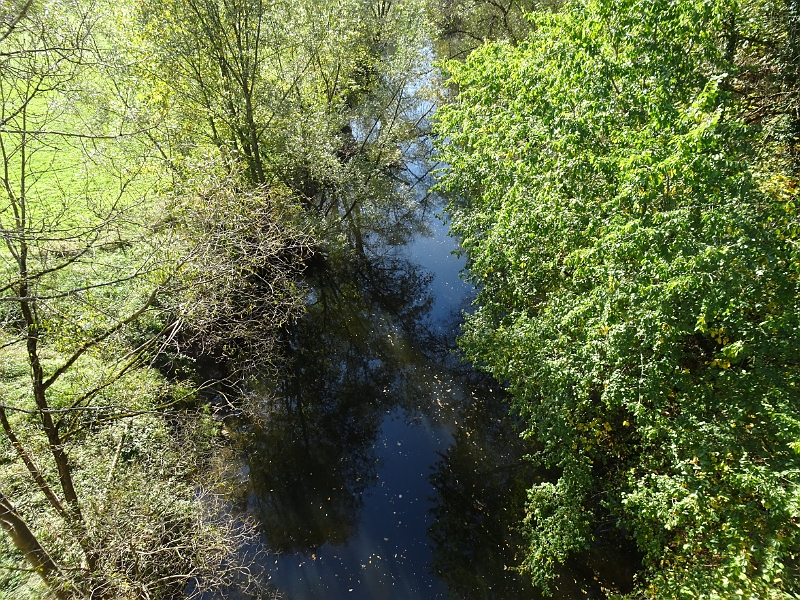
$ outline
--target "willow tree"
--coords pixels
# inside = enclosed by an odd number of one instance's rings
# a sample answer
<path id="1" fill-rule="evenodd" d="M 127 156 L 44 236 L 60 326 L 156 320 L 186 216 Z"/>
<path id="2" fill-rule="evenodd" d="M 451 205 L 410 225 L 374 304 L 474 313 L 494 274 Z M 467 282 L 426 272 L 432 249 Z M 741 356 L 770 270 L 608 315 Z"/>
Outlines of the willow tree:
<path id="1" fill-rule="evenodd" d="M 395 188 L 401 147 L 417 141 L 426 116 L 413 113 L 426 86 L 422 79 L 431 66 L 425 61 L 426 27 L 422 0 L 326 3 L 313 0 L 298 2 L 263 2 L 256 0 L 176 0 L 141 4 L 139 26 L 149 45 L 144 52 L 155 59 L 143 75 L 153 81 L 153 97 L 171 107 L 175 134 L 163 141 L 177 163 L 211 145 L 231 164 L 240 164 L 241 186 L 290 190 L 308 209 L 350 221 L 361 206 L 375 204 Z"/>
<path id="2" fill-rule="evenodd" d="M 462 64 L 448 64 L 459 98 L 440 112 L 439 132 L 443 141 L 443 187 L 452 194 L 453 227 L 467 253 L 469 276 L 479 288 L 478 309 L 467 321 L 461 343 L 471 358 L 506 383 L 538 449 L 534 458 L 554 475 L 530 489 L 526 517 L 527 555 L 522 566 L 542 588 L 554 585 L 556 566 L 590 545 L 609 526 L 633 540 L 643 554 L 645 570 L 636 593 L 656 598 L 786 598 L 800 590 L 797 558 L 800 547 L 800 418 L 798 401 L 800 332 L 797 179 L 791 165 L 795 103 L 781 104 L 792 63 L 777 60 L 775 51 L 792 39 L 792 3 L 762 2 L 589 0 L 571 3 L 558 13 L 537 15 L 530 38 L 518 45 L 485 44 Z"/>
<path id="3" fill-rule="evenodd" d="M 561 0 L 546 0 L 542 2 L 534 0 L 428 0 L 430 18 L 437 31 L 435 38 L 436 46 L 442 58 L 463 60 L 472 51 L 485 42 L 502 40 L 515 44 L 525 39 L 531 28 L 531 23 L 527 17 L 530 13 L 550 8 L 556 8 L 562 4 Z"/>

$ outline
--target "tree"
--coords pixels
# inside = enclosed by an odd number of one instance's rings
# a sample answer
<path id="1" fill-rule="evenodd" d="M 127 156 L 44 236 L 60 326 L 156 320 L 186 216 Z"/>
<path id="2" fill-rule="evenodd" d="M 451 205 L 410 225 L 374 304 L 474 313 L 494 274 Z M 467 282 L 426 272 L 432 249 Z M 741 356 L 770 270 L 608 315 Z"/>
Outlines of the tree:
<path id="1" fill-rule="evenodd" d="M 429 2 L 430 17 L 437 30 L 436 41 L 440 56 L 449 59 L 465 59 L 469 53 L 486 41 L 497 41 L 504 40 L 514 44 L 524 39 L 530 31 L 530 23 L 526 16 L 532 12 L 558 8 L 562 4 L 561 0 L 540 2 L 532 0 L 438 0 Z"/>
<path id="2" fill-rule="evenodd" d="M 227 214 L 230 236 L 207 235 L 198 243 L 197 221 L 182 220 L 178 207 L 164 205 L 163 187 L 173 185 L 151 143 L 154 124 L 133 117 L 137 89 L 128 87 L 119 47 L 108 47 L 116 16 L 112 5 L 55 0 L 25 4 L 4 15 L 0 47 L 0 230 L 5 248 L 0 252 L 0 349 L 2 353 L 0 388 L 2 479 L 0 522 L 4 530 L 2 558 L 25 559 L 56 597 L 145 598 L 201 595 L 209 588 L 224 588 L 245 574 L 246 567 L 231 561 L 252 528 L 224 515 L 201 472 L 216 430 L 209 416 L 190 407 L 197 391 L 189 384 L 166 380 L 153 366 L 198 313 L 198 303 L 212 304 L 206 296 L 185 294 L 187 284 L 207 291 L 216 274 L 200 272 L 201 267 L 231 267 L 222 258 L 236 259 L 233 246 L 249 257 L 236 273 L 273 278 L 258 289 L 258 300 L 272 309 L 271 316 L 285 320 L 278 294 L 290 289 L 288 305 L 297 306 L 297 292 L 276 267 L 266 273 L 265 252 L 272 258 L 287 248 L 265 241 L 276 229 L 243 232 Z M 240 291 L 254 290 L 252 281 L 238 282 Z M 258 332 L 281 326 L 270 320 Z M 219 293 L 214 298 L 217 307 L 227 299 Z M 194 206 L 202 205 L 194 189 Z"/>
<path id="3" fill-rule="evenodd" d="M 280 339 L 287 325 L 304 310 L 304 287 L 301 276 L 313 254 L 314 240 L 288 190 L 279 185 L 248 187 L 236 172 L 236 167 L 214 155 L 185 169 L 184 176 L 172 192 L 172 227 L 181 234 L 180 277 L 169 293 L 168 303 L 174 319 L 170 333 L 174 348 L 169 348 L 176 367 L 185 359 L 217 361 L 217 385 L 242 391 L 251 383 L 251 378 L 275 369 L 283 360 Z"/>
<path id="4" fill-rule="evenodd" d="M 797 564 L 800 419 L 797 405 L 799 326 L 797 181 L 788 161 L 793 113 L 772 102 L 768 119 L 749 116 L 757 85 L 779 70 L 765 40 L 791 40 L 792 6 L 779 3 L 588 1 L 569 4 L 559 13 L 537 15 L 531 36 L 517 47 L 487 43 L 462 64 L 448 63 L 459 100 L 441 111 L 438 131 L 443 140 L 443 188 L 452 194 L 453 228 L 468 255 L 469 276 L 480 288 L 478 310 L 468 319 L 461 343 L 471 359 L 506 383 L 527 423 L 526 435 L 538 441 L 537 462 L 556 474 L 531 488 L 527 507 L 528 555 L 522 564 L 540 587 L 550 586 L 557 565 L 587 546 L 611 523 L 622 536 L 630 535 L 644 554 L 645 575 L 637 593 L 659 598 L 789 597 L 800 589 Z"/>
<path id="5" fill-rule="evenodd" d="M 88 49 L 89 22 L 78 18 L 74 24 L 65 19 L 55 25 L 28 2 L 12 19 L 4 37 L 3 72 L 0 89 L 2 95 L 0 145 L 4 199 L 2 210 L 2 234 L 5 242 L 3 291 L 16 310 L 8 316 L 20 324 L 17 337 L 6 343 L 24 343 L 31 374 L 31 392 L 58 476 L 63 503 L 45 479 L 9 423 L 5 406 L 0 408 L 0 417 L 9 440 L 52 507 L 68 522 L 84 552 L 89 569 L 96 568 L 97 558 L 86 537 L 86 524 L 78 498 L 62 434 L 51 411 L 48 391 L 81 356 L 119 330 L 117 325 L 98 330 L 75 330 L 74 342 L 66 352 L 63 363 L 45 375 L 41 347 L 42 335 L 74 306 L 48 315 L 48 304 L 61 298 L 84 296 L 91 306 L 91 294 L 107 285 L 83 285 L 75 280 L 65 291 L 53 282 L 62 280 L 66 271 L 79 267 L 93 251 L 108 243 L 118 219 L 118 198 L 110 201 L 108 213 L 101 216 L 93 200 L 70 194 L 49 196 L 42 180 L 42 164 L 54 160 L 52 139 L 70 138 L 70 132 L 55 132 L 53 128 L 60 114 L 43 105 L 59 91 L 68 90 L 84 65 L 83 55 Z M 86 216 L 85 223 L 71 227 L 67 220 L 77 204 Z M 120 324 L 126 324 L 147 308 L 148 302 L 130 318 L 121 317 Z M 79 408 L 87 398 L 78 398 L 74 405 Z M 58 180 L 47 182 L 54 187 L 59 186 Z M 115 278 L 108 287 L 120 282 Z"/>
<path id="6" fill-rule="evenodd" d="M 173 2 L 144 3 L 138 20 L 149 45 L 143 52 L 157 57 L 157 67 L 142 75 L 154 81 L 154 95 L 170 106 L 182 133 L 164 141 L 176 163 L 209 143 L 218 149 L 227 164 L 240 164 L 245 186 L 287 187 L 310 210 L 339 221 L 353 221 L 361 209 L 374 205 L 397 186 L 399 146 L 414 143 L 426 126 L 425 114 L 412 114 L 419 96 L 427 90 L 422 79 L 431 66 L 424 62 L 425 30 L 423 4 L 415 0 L 399 2 L 346 2 L 335 5 L 313 1 L 264 3 L 247 0 L 181 0 Z"/>

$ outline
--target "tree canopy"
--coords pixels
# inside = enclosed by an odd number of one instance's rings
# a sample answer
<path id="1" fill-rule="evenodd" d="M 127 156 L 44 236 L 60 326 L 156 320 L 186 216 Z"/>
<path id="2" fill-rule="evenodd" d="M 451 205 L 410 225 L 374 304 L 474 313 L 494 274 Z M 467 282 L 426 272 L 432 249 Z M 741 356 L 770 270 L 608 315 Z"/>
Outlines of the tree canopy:
<path id="1" fill-rule="evenodd" d="M 798 592 L 800 425 L 798 406 L 800 290 L 798 281 L 797 134 L 797 3 L 696 0 L 584 0 L 532 17 L 532 34 L 521 44 L 486 43 L 461 63 L 446 63 L 458 99 L 440 111 L 438 127 L 444 164 L 441 187 L 451 195 L 452 227 L 467 254 L 469 278 L 479 287 L 478 308 L 467 321 L 461 343 L 471 359 L 506 383 L 527 425 L 523 434 L 539 442 L 533 459 L 551 470 L 553 477 L 529 490 L 525 527 L 529 545 L 524 568 L 542 587 L 552 586 L 557 565 L 588 546 L 610 526 L 633 539 L 644 556 L 645 573 L 635 593 L 658 598 L 782 598 Z"/>
<path id="2" fill-rule="evenodd" d="M 250 529 L 240 521 L 222 515 L 207 472 L 216 429 L 198 396 L 205 382 L 174 369 L 193 342 L 196 360 L 209 348 L 232 347 L 225 359 L 249 350 L 248 361 L 262 366 L 274 360 L 277 331 L 301 307 L 296 278 L 309 235 L 291 222 L 289 202 L 271 190 L 243 188 L 230 169 L 203 173 L 217 176 L 212 184 L 198 176 L 191 185 L 178 177 L 155 142 L 166 126 L 135 73 L 132 50 L 113 43 L 124 28 L 124 8 L 103 2 L 47 0 L 12 4 L 0 11 L 0 426 L 0 514 L 1 594 L 24 595 L 27 562 L 56 598 L 201 596 L 208 588 L 229 586 L 245 572 L 230 559 Z M 230 324 L 234 316 L 248 325 L 247 336 Z"/>

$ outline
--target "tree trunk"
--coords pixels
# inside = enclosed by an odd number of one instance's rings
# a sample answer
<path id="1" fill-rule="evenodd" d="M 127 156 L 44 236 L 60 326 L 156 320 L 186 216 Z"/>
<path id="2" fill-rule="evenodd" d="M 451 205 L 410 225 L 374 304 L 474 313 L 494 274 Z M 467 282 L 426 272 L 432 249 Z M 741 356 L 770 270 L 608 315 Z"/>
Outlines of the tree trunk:
<path id="1" fill-rule="evenodd" d="M 96 571 L 98 558 L 95 552 L 87 544 L 86 529 L 77 494 L 74 488 L 71 468 L 57 427 L 53 421 L 46 395 L 46 389 L 43 370 L 38 352 L 39 332 L 38 321 L 33 304 L 28 295 L 26 253 L 22 252 L 19 260 L 22 283 L 19 288 L 19 305 L 28 329 L 27 342 L 28 359 L 31 369 L 32 389 L 43 427 L 49 443 L 49 447 L 57 468 L 59 479 L 70 518 L 69 525 L 78 537 L 78 541 L 85 554 L 89 570 Z"/>
<path id="2" fill-rule="evenodd" d="M 56 597 L 60 600 L 69 600 L 71 594 L 63 587 L 60 570 L 19 515 L 5 496 L 0 492 L 0 525 L 10 537 L 14 545 L 24 556 L 28 562 L 41 577 Z"/>
<path id="3" fill-rule="evenodd" d="M 44 431 L 48 439 L 50 449 L 56 464 L 63 493 L 73 519 L 77 522 L 83 521 L 77 496 L 73 484 L 71 470 L 60 436 L 50 413 L 50 408 L 46 398 L 43 369 L 39 357 L 38 351 L 39 333 L 38 322 L 28 296 L 27 284 L 23 283 L 19 290 L 19 304 L 28 329 L 27 342 L 27 348 L 29 363 L 31 368 L 32 388 L 34 399 L 38 408 Z M 27 269 L 22 269 L 21 278 L 25 281 L 27 274 Z"/>
<path id="4" fill-rule="evenodd" d="M 789 113 L 792 120 L 791 132 L 792 138 L 791 142 L 792 154 L 794 161 L 795 174 L 800 174 L 800 0 L 786 0 L 787 10 L 787 46 L 785 62 L 785 84 L 788 89 L 791 103 Z"/>
<path id="5" fill-rule="evenodd" d="M 69 520 L 68 515 L 48 483 L 47 483 L 31 457 L 22 445 L 11 427 L 6 414 L 5 408 L 0 407 L 0 422 L 7 436 L 31 475 L 43 493 L 62 518 Z"/>

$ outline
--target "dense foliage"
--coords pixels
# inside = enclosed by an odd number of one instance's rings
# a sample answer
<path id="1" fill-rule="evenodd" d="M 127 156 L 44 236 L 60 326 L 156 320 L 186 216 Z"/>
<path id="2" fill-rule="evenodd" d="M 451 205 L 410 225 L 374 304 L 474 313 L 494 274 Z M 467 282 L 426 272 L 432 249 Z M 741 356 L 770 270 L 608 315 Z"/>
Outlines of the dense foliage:
<path id="1" fill-rule="evenodd" d="M 700 0 L 586 0 L 534 18 L 532 35 L 517 46 L 501 43 L 483 45 L 464 62 L 447 64 L 458 99 L 440 112 L 444 188 L 452 195 L 453 232 L 461 237 L 471 279 L 480 287 L 477 311 L 468 319 L 461 344 L 471 358 L 506 383 L 527 424 L 525 435 L 539 441 L 534 459 L 552 471 L 554 477 L 530 489 L 525 526 L 530 546 L 523 567 L 542 588 L 552 584 L 556 566 L 586 547 L 611 524 L 623 536 L 632 536 L 645 558 L 636 594 L 659 598 L 787 598 L 800 592 L 800 418 L 798 406 L 800 300 L 797 187 L 797 3 Z"/>
<path id="2" fill-rule="evenodd" d="M 530 30 L 531 24 L 526 15 L 535 10 L 542 10 L 556 7 L 562 4 L 561 0 L 429 0 L 429 11 L 431 20 L 436 29 L 435 43 L 440 58 L 463 58 L 486 41 L 504 40 L 514 44 L 524 39 Z"/>
<path id="3" fill-rule="evenodd" d="M 138 93 L 142 82 L 131 76 L 130 62 L 117 41 L 124 22 L 120 7 L 111 4 L 53 0 L 7 4 L 0 11 L 0 340 L 0 556 L 0 597 L 60 597 L 150 598 L 201 595 L 206 589 L 229 585 L 245 572 L 229 560 L 251 529 L 221 514 L 212 480 L 206 475 L 217 427 L 198 403 L 197 384 L 172 378 L 168 368 L 156 369 L 185 348 L 179 342 L 183 328 L 217 330 L 221 320 L 214 307 L 230 308 L 234 277 L 236 298 L 253 297 L 253 271 L 270 273 L 270 294 L 261 286 L 250 311 L 264 317 L 258 340 L 267 345 L 299 299 L 292 280 L 296 271 L 274 257 L 290 245 L 292 226 L 283 223 L 242 233 L 234 212 L 247 202 L 251 224 L 277 212 L 264 194 L 239 194 L 238 203 L 195 185 L 176 190 L 168 168 L 151 140 L 157 119 Z M 220 240 L 222 225 L 208 226 L 213 208 L 226 207 L 227 234 Z M 236 250 L 248 257 L 237 261 Z"/>
<path id="4" fill-rule="evenodd" d="M 419 135 L 420 115 L 411 115 L 425 90 L 419 79 L 432 69 L 424 53 L 426 30 L 422 1 L 346 1 L 333 4 L 313 0 L 266 2 L 258 0 L 176 0 L 168 2 L 145 2 L 138 6 L 133 25 L 140 30 L 140 77 L 152 82 L 151 100 L 165 111 L 170 125 L 153 133 L 178 168 L 188 158 L 213 148 L 228 161 L 240 163 L 245 183 L 287 190 L 308 209 L 352 221 L 367 215 L 395 190 L 401 144 L 408 145 Z"/>

